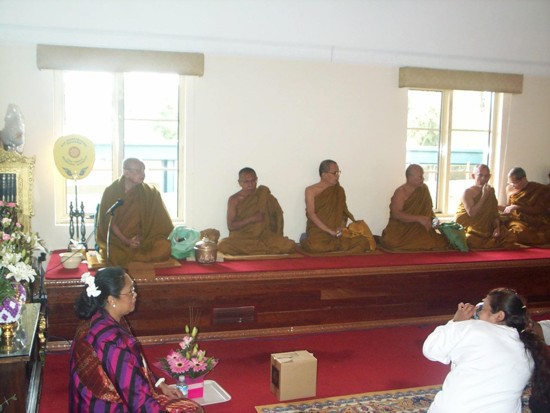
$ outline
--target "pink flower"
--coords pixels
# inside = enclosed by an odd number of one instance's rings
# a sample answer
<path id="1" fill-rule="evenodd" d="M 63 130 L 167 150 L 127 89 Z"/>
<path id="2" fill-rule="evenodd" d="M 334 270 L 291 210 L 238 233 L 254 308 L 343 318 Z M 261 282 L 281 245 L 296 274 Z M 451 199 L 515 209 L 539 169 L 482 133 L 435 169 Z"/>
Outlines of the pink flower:
<path id="1" fill-rule="evenodd" d="M 200 372 L 205 370 L 206 368 L 207 367 L 205 362 L 203 361 L 199 361 L 199 359 L 197 358 L 192 358 L 190 361 L 190 363 L 194 372 Z"/>
<path id="2" fill-rule="evenodd" d="M 168 358 L 168 363 L 171 370 L 173 374 L 179 374 L 186 373 L 192 366 L 191 362 L 185 358 L 180 356 L 179 358 Z"/>
<path id="3" fill-rule="evenodd" d="M 188 348 L 193 341 L 193 337 L 186 335 L 188 336 L 184 336 L 182 341 L 179 344 L 179 345 L 181 349 L 185 349 Z"/>
<path id="4" fill-rule="evenodd" d="M 181 354 L 176 351 L 172 350 L 167 356 L 167 360 L 178 360 L 182 358 Z"/>
<path id="5" fill-rule="evenodd" d="M 13 208 L 17 207 L 17 204 L 13 202 L 9 202 L 8 204 L 7 202 L 7 207 L 9 207 Z"/>

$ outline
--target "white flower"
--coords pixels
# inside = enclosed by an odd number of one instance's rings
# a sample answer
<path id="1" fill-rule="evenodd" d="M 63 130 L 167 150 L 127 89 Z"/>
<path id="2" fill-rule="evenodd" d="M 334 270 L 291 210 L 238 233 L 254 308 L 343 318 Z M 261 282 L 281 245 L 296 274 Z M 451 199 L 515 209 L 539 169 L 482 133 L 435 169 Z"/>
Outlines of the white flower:
<path id="1" fill-rule="evenodd" d="M 0 267 L 7 267 L 10 265 L 14 265 L 22 260 L 22 257 L 20 253 L 16 253 L 7 251 L 2 251 L 2 255 L 0 263 Z"/>
<path id="2" fill-rule="evenodd" d="M 15 265 L 11 264 L 7 265 L 9 272 L 6 276 L 6 278 L 14 278 L 18 282 L 25 281 L 29 282 L 33 282 L 35 278 L 36 273 L 34 269 L 29 265 L 23 262 L 19 261 Z"/>
<path id="3" fill-rule="evenodd" d="M 101 293 L 101 291 L 96 287 L 95 282 L 95 277 L 91 276 L 92 275 L 88 272 L 82 274 L 81 279 L 82 283 L 83 282 L 87 285 L 86 292 L 88 297 L 98 297 Z"/>

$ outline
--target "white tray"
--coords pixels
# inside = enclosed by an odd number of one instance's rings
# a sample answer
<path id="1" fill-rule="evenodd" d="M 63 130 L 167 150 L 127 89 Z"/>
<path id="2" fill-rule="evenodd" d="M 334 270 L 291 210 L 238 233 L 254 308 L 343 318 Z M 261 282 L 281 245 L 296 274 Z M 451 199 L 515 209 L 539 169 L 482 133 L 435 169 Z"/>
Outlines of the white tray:
<path id="1" fill-rule="evenodd" d="M 220 403 L 228 401 L 231 399 L 231 396 L 216 382 L 212 380 L 204 380 L 204 393 L 202 398 L 193 398 L 193 400 L 198 403 L 202 406 Z"/>

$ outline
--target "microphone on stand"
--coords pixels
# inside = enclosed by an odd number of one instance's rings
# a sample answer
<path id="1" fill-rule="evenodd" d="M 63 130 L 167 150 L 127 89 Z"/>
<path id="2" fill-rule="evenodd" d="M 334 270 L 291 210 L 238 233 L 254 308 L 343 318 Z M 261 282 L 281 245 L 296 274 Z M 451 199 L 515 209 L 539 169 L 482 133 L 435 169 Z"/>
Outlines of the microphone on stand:
<path id="1" fill-rule="evenodd" d="M 110 215 L 108 227 L 107 232 L 106 242 L 107 262 L 107 266 L 110 266 L 110 237 L 111 233 L 112 219 L 113 219 L 115 210 L 119 207 L 123 205 L 124 201 L 123 199 L 119 199 L 106 211 L 106 215 Z"/>
<path id="2" fill-rule="evenodd" d="M 108 214 L 114 215 L 114 212 L 116 209 L 124 204 L 124 200 L 123 199 L 119 199 L 106 211 L 106 215 L 110 215 Z"/>

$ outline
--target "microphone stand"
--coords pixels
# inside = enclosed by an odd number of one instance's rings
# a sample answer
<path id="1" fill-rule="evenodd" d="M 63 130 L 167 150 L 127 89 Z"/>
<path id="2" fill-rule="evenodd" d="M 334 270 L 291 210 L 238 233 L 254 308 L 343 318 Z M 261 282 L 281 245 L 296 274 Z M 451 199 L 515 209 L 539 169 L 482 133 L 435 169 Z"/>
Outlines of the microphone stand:
<path id="1" fill-rule="evenodd" d="M 107 266 L 110 266 L 110 235 L 111 231 L 112 221 L 114 215 L 114 211 L 113 211 L 108 215 L 110 215 L 108 227 L 106 240 L 107 258 Z"/>
<path id="2" fill-rule="evenodd" d="M 110 266 L 110 236 L 111 232 L 112 220 L 113 219 L 115 210 L 119 207 L 124 203 L 122 199 L 118 199 L 113 206 L 111 206 L 107 212 L 110 216 L 109 221 L 107 233 L 106 245 L 107 251 L 107 266 Z"/>

